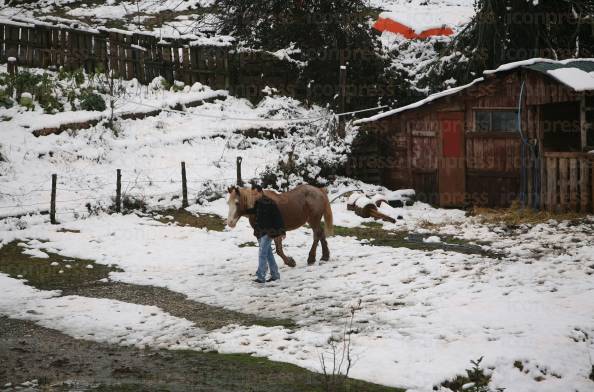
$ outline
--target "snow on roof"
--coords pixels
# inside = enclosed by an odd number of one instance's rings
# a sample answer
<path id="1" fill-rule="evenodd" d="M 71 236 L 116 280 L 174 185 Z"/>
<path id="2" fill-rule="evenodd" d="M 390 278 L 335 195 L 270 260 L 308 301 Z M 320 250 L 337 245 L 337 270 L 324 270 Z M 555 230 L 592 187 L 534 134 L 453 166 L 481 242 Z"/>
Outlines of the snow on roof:
<path id="1" fill-rule="evenodd" d="M 565 68 L 569 65 L 583 66 L 583 64 L 589 64 L 594 68 L 594 58 L 584 58 L 560 60 L 561 61 L 544 58 L 534 58 L 530 59 L 504 64 L 493 70 L 485 70 L 482 74 L 488 75 L 512 70 L 518 68 L 524 67 L 537 70 L 538 66 L 552 68 Z"/>
<path id="2" fill-rule="evenodd" d="M 34 27 L 34 25 L 32 23 L 22 22 L 5 18 L 4 17 L 0 17 L 0 23 L 14 26 L 23 27 Z"/>
<path id="3" fill-rule="evenodd" d="M 420 107 L 426 104 L 436 100 L 447 96 L 452 95 L 472 86 L 484 80 L 484 78 L 479 78 L 466 85 L 461 86 L 448 89 L 431 95 L 424 99 L 408 105 L 388 111 L 366 118 L 355 121 L 353 125 L 362 125 L 360 124 L 376 121 L 402 112 L 408 110 Z"/>
<path id="4" fill-rule="evenodd" d="M 557 69 L 548 71 L 548 73 L 560 82 L 570 87 L 574 90 L 580 92 L 585 91 L 594 90 L 594 72 L 587 72 L 578 68 L 561 68 Z"/>
<path id="5" fill-rule="evenodd" d="M 511 71 L 520 68 L 525 68 L 548 75 L 577 92 L 594 90 L 594 58 L 570 59 L 558 61 L 549 59 L 539 58 L 532 59 L 504 64 L 493 70 L 487 70 L 482 73 L 486 76 L 493 75 L 498 73 Z M 355 121 L 353 125 L 358 125 L 379 120 L 408 110 L 417 108 L 436 100 L 457 93 L 474 85 L 484 80 L 484 78 L 479 78 L 466 85 L 452 88 L 433 94 L 424 99 L 408 105 Z"/>

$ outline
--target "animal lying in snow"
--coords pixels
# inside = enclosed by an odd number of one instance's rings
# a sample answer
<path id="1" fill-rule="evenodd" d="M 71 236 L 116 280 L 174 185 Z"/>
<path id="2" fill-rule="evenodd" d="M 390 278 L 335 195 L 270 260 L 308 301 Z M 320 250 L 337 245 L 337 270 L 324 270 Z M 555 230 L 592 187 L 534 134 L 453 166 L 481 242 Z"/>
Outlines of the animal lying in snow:
<path id="1" fill-rule="evenodd" d="M 377 195 L 373 197 L 373 200 L 360 193 L 354 193 L 349 198 L 347 202 L 347 209 L 355 212 L 355 214 L 366 219 L 372 217 L 377 220 L 378 219 L 392 223 L 396 223 L 395 219 L 384 214 L 379 211 L 378 206 L 387 201 L 382 197 Z"/>

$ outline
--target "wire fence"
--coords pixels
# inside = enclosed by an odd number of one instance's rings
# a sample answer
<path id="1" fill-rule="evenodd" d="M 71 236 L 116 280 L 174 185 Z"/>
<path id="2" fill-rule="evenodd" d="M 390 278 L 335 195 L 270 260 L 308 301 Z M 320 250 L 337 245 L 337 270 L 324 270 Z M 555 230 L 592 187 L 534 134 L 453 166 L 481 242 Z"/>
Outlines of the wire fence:
<path id="1" fill-rule="evenodd" d="M 37 194 L 47 194 L 47 201 L 0 206 L 0 219 L 11 218 L 17 218 L 28 215 L 43 214 L 49 214 L 52 224 L 57 223 L 56 216 L 61 216 L 69 214 L 88 214 L 98 210 L 121 212 L 125 203 L 132 204 L 136 201 L 144 201 L 157 198 L 169 198 L 170 201 L 181 200 L 183 208 L 189 206 L 188 192 L 193 193 L 197 196 L 211 185 L 221 188 L 225 185 L 241 184 L 255 180 L 255 178 L 245 179 L 241 177 L 241 166 L 242 160 L 239 156 L 236 162 L 237 177 L 211 178 L 205 177 L 188 179 L 184 161 L 179 164 L 151 169 L 151 171 L 163 173 L 164 170 L 172 170 L 176 167 L 181 170 L 181 175 L 177 178 L 173 175 L 168 178 L 147 178 L 148 174 L 143 171 L 127 173 L 133 178 L 122 180 L 120 169 L 111 171 L 115 181 L 111 182 L 101 180 L 91 186 L 73 186 L 72 183 L 91 179 L 90 175 L 68 175 L 60 176 L 52 174 L 52 188 L 38 188 L 25 192 L 18 193 L 0 192 L 3 197 L 21 198 Z M 175 184 L 179 186 L 179 190 L 163 192 L 147 192 L 145 188 L 138 186 L 151 185 L 162 185 L 164 184 Z M 58 194 L 79 194 L 87 192 L 85 196 L 74 196 L 63 200 L 58 198 Z M 111 187 L 113 191 L 108 194 L 93 196 L 87 193 L 103 191 Z M 213 166 L 211 165 L 193 164 L 192 166 Z M 84 202 L 84 209 L 80 206 Z"/>

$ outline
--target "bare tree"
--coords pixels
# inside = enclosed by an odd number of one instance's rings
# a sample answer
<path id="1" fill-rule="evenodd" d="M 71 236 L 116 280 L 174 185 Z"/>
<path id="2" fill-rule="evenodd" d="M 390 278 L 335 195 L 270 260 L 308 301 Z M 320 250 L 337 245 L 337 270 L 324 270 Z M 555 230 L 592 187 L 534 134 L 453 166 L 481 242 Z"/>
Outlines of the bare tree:
<path id="1" fill-rule="evenodd" d="M 345 319 L 340 335 L 330 337 L 328 341 L 328 348 L 326 353 L 320 354 L 319 358 L 324 378 L 324 388 L 326 392 L 348 391 L 348 379 L 351 368 L 354 364 L 354 360 L 352 350 L 352 335 L 354 332 L 354 321 L 356 312 L 361 309 L 361 299 L 357 304 L 350 307 L 349 313 Z"/>

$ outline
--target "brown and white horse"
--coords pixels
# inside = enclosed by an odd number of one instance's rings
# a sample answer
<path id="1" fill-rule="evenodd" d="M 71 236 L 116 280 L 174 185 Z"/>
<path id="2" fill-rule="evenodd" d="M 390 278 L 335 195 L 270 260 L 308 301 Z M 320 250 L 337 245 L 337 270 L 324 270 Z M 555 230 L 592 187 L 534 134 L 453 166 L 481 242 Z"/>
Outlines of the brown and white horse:
<path id="1" fill-rule="evenodd" d="M 313 231 L 313 244 L 308 256 L 308 265 L 314 264 L 316 260 L 316 251 L 319 241 L 322 246 L 322 260 L 327 261 L 330 256 L 326 237 L 333 234 L 333 217 L 331 207 L 326 190 L 309 185 L 301 185 L 290 191 L 283 193 L 267 190 L 263 191 L 264 195 L 275 201 L 282 215 L 286 231 L 295 230 L 308 223 Z M 241 216 L 248 216 L 251 226 L 255 226 L 255 215 L 249 215 L 245 212 L 254 206 L 255 202 L 261 195 L 256 189 L 232 187 L 228 189 L 229 195 L 228 201 L 229 211 L 227 222 L 228 227 L 234 228 Z M 275 242 L 277 253 L 283 260 L 285 264 L 294 268 L 296 264 L 293 258 L 286 255 L 282 247 L 282 237 L 276 237 Z M 324 220 L 324 229 L 321 224 L 322 216 Z"/>

